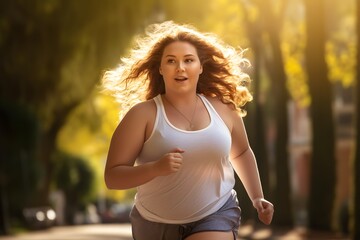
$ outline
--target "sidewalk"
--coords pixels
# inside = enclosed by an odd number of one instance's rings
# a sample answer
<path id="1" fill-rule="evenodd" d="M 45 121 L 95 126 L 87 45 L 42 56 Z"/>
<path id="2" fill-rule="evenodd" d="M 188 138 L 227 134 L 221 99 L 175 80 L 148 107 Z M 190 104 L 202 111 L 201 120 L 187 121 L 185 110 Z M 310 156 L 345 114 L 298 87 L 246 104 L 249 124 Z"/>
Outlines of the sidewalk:
<path id="1" fill-rule="evenodd" d="M 98 224 L 94 225 L 88 225 L 68 226 L 54 227 L 46 230 L 20 234 L 16 236 L 12 236 L 0 237 L 0 240 L 132 240 L 130 224 Z M 271 227 L 263 227 L 255 229 L 252 225 L 242 225 L 239 230 L 239 235 L 238 240 L 350 240 L 350 239 L 334 233 L 322 232 L 307 232 L 306 229 L 301 228 L 289 229 L 278 229 Z"/>
<path id="2" fill-rule="evenodd" d="M 307 229 L 299 227 L 292 229 L 283 229 L 275 228 L 271 226 L 267 227 L 265 226 L 260 228 L 254 229 L 253 225 L 244 225 L 240 226 L 238 239 L 245 240 L 350 240 L 350 238 L 348 237 L 341 236 L 341 234 L 328 232 L 314 231 L 307 231 Z"/>
<path id="3" fill-rule="evenodd" d="M 0 237 L 0 240 L 132 240 L 131 233 L 131 228 L 130 224 L 98 224 L 94 225 L 86 225 L 68 226 L 54 227 L 46 230 L 27 233 L 21 234 L 13 236 Z"/>

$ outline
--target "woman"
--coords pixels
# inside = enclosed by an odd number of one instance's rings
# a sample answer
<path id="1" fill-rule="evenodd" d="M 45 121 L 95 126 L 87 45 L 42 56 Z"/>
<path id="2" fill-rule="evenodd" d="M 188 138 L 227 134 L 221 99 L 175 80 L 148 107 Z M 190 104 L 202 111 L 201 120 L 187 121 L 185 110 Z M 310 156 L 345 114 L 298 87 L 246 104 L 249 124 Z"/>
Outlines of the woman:
<path id="1" fill-rule="evenodd" d="M 127 101 L 127 107 L 131 107 L 123 118 L 115 131 L 110 146 L 105 171 L 105 179 L 108 189 L 127 189 L 137 187 L 137 193 L 134 206 L 130 215 L 134 240 L 170 239 L 203 240 L 236 239 L 238 229 L 240 222 L 240 210 L 234 188 L 234 170 L 240 178 L 258 213 L 259 219 L 266 224 L 270 224 L 274 209 L 272 204 L 264 199 L 256 161 L 248 142 L 242 116 L 244 112 L 239 108 L 252 99 L 247 87 L 249 77 L 240 70 L 247 62 L 238 51 L 222 43 L 214 36 L 198 32 L 190 26 L 176 24 L 170 21 L 150 26 L 146 36 L 138 40 L 129 58 L 123 60 L 118 68 L 105 74 L 104 81 L 106 88 L 114 90 L 121 102 Z M 145 100 L 132 107 L 133 99 L 145 96 Z"/>

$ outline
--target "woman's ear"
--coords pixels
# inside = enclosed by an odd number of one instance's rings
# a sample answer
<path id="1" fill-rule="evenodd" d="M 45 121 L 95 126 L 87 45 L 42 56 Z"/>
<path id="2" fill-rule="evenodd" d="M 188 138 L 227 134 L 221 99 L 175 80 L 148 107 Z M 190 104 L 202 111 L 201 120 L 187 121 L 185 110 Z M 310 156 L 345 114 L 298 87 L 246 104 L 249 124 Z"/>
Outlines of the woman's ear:
<path id="1" fill-rule="evenodd" d="M 160 75 L 162 75 L 162 71 L 160 67 L 159 70 Z"/>

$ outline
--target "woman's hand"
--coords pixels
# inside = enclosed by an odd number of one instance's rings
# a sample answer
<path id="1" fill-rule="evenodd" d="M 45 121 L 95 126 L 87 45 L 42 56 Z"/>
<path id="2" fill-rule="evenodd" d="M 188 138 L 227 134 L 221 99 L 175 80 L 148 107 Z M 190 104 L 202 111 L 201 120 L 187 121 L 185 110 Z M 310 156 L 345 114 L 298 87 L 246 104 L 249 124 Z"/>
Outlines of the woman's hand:
<path id="1" fill-rule="evenodd" d="M 259 220 L 265 224 L 268 225 L 271 223 L 273 216 L 274 211 L 274 207 L 272 203 L 268 201 L 263 198 L 258 198 L 254 200 L 253 201 L 253 206 L 256 208 L 258 215 Z"/>
<path id="2" fill-rule="evenodd" d="M 160 159 L 154 163 L 154 167 L 155 171 L 157 171 L 159 176 L 165 176 L 178 172 L 181 168 L 183 160 L 182 152 L 183 154 L 184 150 L 177 148 L 166 154 Z"/>

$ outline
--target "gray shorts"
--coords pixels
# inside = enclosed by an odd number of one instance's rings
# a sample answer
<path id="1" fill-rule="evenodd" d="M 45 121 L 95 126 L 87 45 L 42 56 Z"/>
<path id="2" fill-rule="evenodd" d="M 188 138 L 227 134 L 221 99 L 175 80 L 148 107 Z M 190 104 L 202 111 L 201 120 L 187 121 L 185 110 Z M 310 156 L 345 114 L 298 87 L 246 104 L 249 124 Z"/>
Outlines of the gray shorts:
<path id="1" fill-rule="evenodd" d="M 225 204 L 216 212 L 198 221 L 185 224 L 167 224 L 148 221 L 141 216 L 135 206 L 133 208 L 130 214 L 130 218 L 132 226 L 132 232 L 134 240 L 182 240 L 195 233 L 209 231 L 215 231 L 228 232 L 232 231 L 234 235 L 234 239 L 236 239 L 240 222 L 240 218 L 241 212 L 235 191 L 233 189 L 232 194 Z"/>

